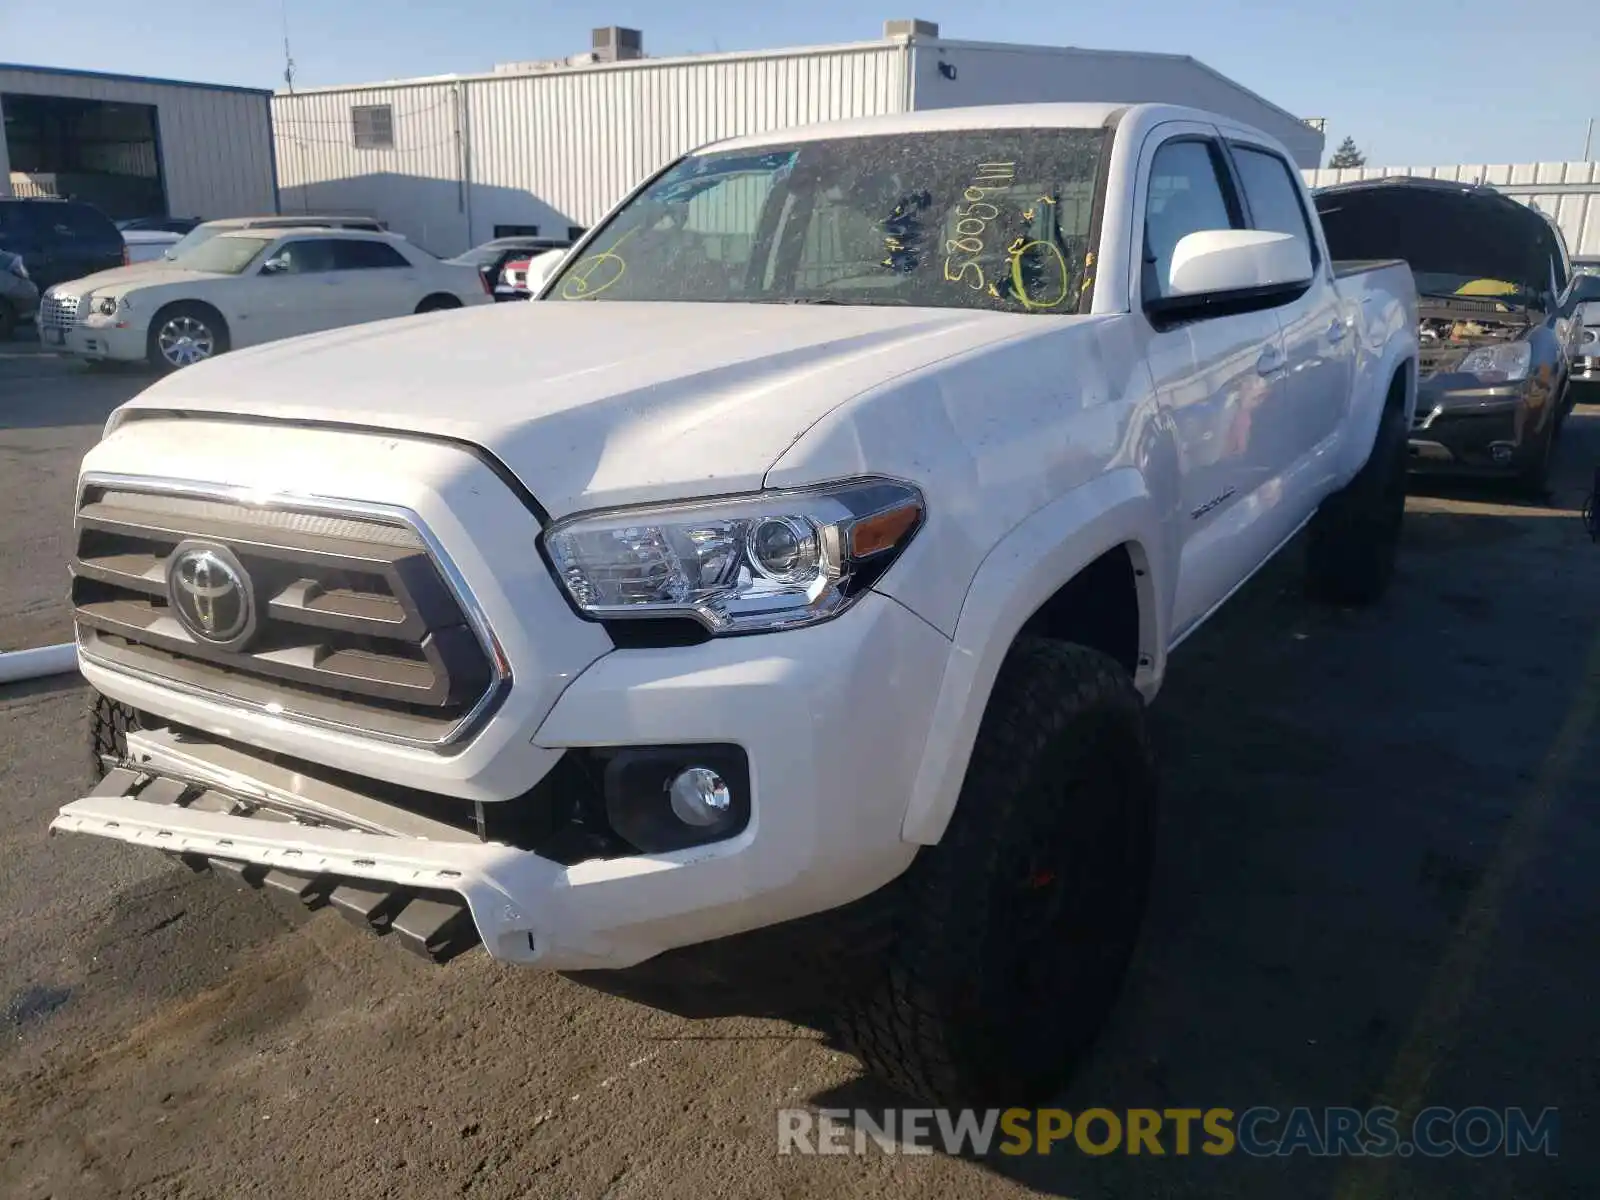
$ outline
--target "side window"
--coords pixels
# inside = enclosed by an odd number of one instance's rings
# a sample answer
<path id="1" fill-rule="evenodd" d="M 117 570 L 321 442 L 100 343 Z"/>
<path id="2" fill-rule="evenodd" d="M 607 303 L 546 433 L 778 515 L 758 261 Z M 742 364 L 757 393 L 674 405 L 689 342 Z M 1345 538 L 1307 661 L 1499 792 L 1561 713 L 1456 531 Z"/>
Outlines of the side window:
<path id="1" fill-rule="evenodd" d="M 1231 149 L 1255 228 L 1295 236 L 1305 244 L 1314 267 L 1320 264 L 1320 255 L 1289 168 L 1276 154 L 1235 143 Z"/>
<path id="2" fill-rule="evenodd" d="M 1144 295 L 1149 298 L 1165 297 L 1172 253 L 1178 242 L 1189 233 L 1235 228 L 1240 226 L 1221 180 L 1214 144 L 1200 140 L 1173 140 L 1159 147 L 1153 159 L 1146 203 L 1145 234 Z"/>
<path id="3" fill-rule="evenodd" d="M 358 270 L 400 268 L 406 268 L 411 265 L 394 247 L 380 242 L 353 240 L 331 242 L 335 252 L 333 270 Z"/>
<path id="4" fill-rule="evenodd" d="M 275 259 L 281 259 L 287 263 L 287 273 L 297 275 L 324 273 L 335 269 L 335 253 L 339 243 L 321 239 L 298 239 L 284 244 L 271 256 Z"/>
<path id="5" fill-rule="evenodd" d="M 70 230 L 70 236 L 87 241 L 121 243 L 121 236 L 109 219 L 97 210 L 83 205 L 69 204 L 64 205 L 58 223 Z"/>

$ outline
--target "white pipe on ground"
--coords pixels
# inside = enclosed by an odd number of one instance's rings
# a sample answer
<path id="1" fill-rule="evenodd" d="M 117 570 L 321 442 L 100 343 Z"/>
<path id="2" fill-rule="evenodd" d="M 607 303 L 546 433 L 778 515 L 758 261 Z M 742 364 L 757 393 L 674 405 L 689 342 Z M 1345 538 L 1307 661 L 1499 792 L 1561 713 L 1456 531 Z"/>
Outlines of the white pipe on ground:
<path id="1" fill-rule="evenodd" d="M 71 672 L 77 669 L 76 643 L 64 643 L 38 648 L 0 653 L 0 685 Z"/>

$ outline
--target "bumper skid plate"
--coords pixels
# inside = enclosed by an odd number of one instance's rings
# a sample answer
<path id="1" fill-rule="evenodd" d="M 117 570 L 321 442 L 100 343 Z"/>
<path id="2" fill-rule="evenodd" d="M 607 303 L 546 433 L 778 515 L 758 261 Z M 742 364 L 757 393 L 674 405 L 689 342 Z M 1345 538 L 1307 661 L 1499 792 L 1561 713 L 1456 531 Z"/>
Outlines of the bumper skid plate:
<path id="1" fill-rule="evenodd" d="M 348 877 L 332 872 L 303 873 L 213 854 L 176 849 L 167 851 L 197 873 L 207 872 L 242 886 L 270 893 L 311 910 L 331 907 L 355 925 L 396 940 L 409 951 L 436 963 L 446 962 L 481 942 L 465 897 L 445 890 L 410 886 L 382 880 Z M 276 823 L 294 823 L 291 817 L 202 785 L 126 767 L 112 767 L 89 797 L 134 800 L 155 810 L 167 806 Z M 54 828 L 75 828 L 75 823 L 58 819 Z"/>

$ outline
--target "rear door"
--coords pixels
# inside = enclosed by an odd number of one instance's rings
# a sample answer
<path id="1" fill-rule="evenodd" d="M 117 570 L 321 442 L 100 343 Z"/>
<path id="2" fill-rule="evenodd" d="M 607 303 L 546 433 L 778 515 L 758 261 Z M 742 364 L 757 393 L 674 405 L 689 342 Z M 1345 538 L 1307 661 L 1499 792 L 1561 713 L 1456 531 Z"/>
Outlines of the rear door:
<path id="1" fill-rule="evenodd" d="M 1294 236 L 1307 249 L 1315 271 L 1310 287 L 1297 299 L 1277 309 L 1285 343 L 1287 402 L 1257 427 L 1254 470 L 1262 481 L 1303 461 L 1340 433 L 1349 410 L 1354 384 L 1356 338 L 1352 320 L 1344 308 L 1323 249 L 1314 233 L 1293 167 L 1268 146 L 1234 136 L 1228 145 L 1252 228 Z M 1319 488 L 1322 480 L 1305 478 L 1305 485 Z M 1327 476 L 1336 463 L 1329 458 Z"/>
<path id="2" fill-rule="evenodd" d="M 418 271 L 394 246 L 382 241 L 349 238 L 330 242 L 333 249 L 334 270 L 338 277 L 337 302 L 345 316 L 339 323 L 345 324 L 412 314 L 423 297 L 423 284 Z"/>

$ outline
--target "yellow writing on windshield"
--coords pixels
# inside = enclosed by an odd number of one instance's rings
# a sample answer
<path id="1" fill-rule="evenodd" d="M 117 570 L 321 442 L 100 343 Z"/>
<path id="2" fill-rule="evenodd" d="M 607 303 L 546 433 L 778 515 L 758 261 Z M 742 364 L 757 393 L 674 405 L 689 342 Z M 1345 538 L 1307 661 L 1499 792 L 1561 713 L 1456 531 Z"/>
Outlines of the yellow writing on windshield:
<path id="1" fill-rule="evenodd" d="M 977 257 L 984 252 L 984 238 L 991 223 L 999 217 L 1000 209 L 986 198 L 1013 186 L 1015 179 L 1015 162 L 986 162 L 977 164 L 971 184 L 963 192 L 964 207 L 958 205 L 953 212 L 957 219 L 953 231 L 955 236 L 946 240 L 943 276 L 946 281 L 963 283 L 972 290 L 993 292 L 993 285 L 988 283 Z"/>
<path id="2" fill-rule="evenodd" d="M 584 256 L 563 279 L 560 293 L 563 300 L 593 299 L 620 281 L 626 272 L 626 261 L 615 251 L 638 231 L 633 229 L 619 237 L 607 250 Z"/>

